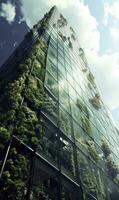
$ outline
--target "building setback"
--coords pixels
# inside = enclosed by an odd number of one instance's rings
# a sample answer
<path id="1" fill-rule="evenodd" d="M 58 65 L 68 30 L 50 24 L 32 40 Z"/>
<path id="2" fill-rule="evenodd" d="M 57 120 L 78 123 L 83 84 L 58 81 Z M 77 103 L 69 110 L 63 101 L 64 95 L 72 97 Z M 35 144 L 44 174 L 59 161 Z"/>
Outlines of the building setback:
<path id="1" fill-rule="evenodd" d="M 93 76 L 89 68 L 82 48 L 72 27 L 68 26 L 67 21 L 58 11 L 54 6 L 33 28 L 25 37 L 23 41 L 2 67 L 0 71 L 0 164 L 1 168 L 0 191 L 0 199 L 3 200 L 119 200 L 119 136 L 114 124 L 106 107 L 102 101 Z"/>

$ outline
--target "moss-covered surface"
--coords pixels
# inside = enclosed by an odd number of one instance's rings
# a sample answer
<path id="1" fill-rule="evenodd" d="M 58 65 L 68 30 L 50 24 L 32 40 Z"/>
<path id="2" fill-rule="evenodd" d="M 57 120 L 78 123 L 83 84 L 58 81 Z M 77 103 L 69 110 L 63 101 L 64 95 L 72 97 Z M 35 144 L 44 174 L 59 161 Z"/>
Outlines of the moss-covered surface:
<path id="1" fill-rule="evenodd" d="M 44 39 L 38 39 L 36 43 L 33 46 L 31 50 L 27 55 L 24 61 L 17 65 L 13 68 L 10 67 L 9 71 L 2 71 L 0 74 L 0 127 L 0 160 L 1 164 L 5 154 L 6 148 L 5 148 L 12 134 L 14 134 L 21 140 L 33 148 L 35 148 L 39 142 L 43 134 L 43 123 L 40 118 L 40 110 L 43 105 L 44 101 L 44 89 L 43 85 L 45 73 L 45 66 L 46 54 L 47 46 L 43 40 Z M 10 152 L 9 158 L 7 161 L 1 182 L 0 181 L 1 186 L 0 193 L 0 199 L 5 200 L 22 200 L 23 191 L 25 187 L 26 181 L 28 181 L 28 172 L 29 160 L 25 154 L 19 154 L 17 148 L 13 147 Z"/>

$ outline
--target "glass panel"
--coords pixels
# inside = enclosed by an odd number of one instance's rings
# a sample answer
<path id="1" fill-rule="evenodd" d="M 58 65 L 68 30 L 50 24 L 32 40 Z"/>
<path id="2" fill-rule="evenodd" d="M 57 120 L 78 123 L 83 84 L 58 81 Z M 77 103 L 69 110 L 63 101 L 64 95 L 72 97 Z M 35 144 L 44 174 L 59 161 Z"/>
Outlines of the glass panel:
<path id="1" fill-rule="evenodd" d="M 72 177 L 72 175 L 75 176 L 74 161 L 73 152 L 73 148 L 70 142 L 63 136 L 61 137 L 60 138 L 60 161 L 62 169 L 62 172 L 67 174 L 68 176 Z"/>
<path id="2" fill-rule="evenodd" d="M 58 79 L 60 86 L 64 89 L 67 94 L 68 94 L 67 79 L 66 81 L 65 77 L 61 76 L 60 72 L 58 75 Z"/>
<path id="3" fill-rule="evenodd" d="M 63 66 L 64 64 L 64 56 L 62 55 L 58 52 L 58 61 L 62 63 Z M 63 52 L 62 53 L 63 55 Z"/>
<path id="4" fill-rule="evenodd" d="M 55 38 L 51 38 L 50 40 L 50 44 L 54 46 L 54 48 L 58 49 L 57 48 L 57 42 Z M 54 39 L 55 39 L 55 40 L 54 41 Z"/>
<path id="5" fill-rule="evenodd" d="M 65 78 L 66 76 L 66 74 L 65 67 L 59 60 L 58 63 L 58 71 L 59 75 L 61 73 Z"/>
<path id="6" fill-rule="evenodd" d="M 105 183 L 106 181 L 105 185 L 106 183 L 107 192 L 107 196 L 109 200 L 118 200 L 119 198 L 119 190 L 117 186 L 116 187 L 116 183 L 115 185 L 113 181 L 112 181 L 107 177 L 105 177 Z"/>
<path id="7" fill-rule="evenodd" d="M 99 164 L 100 158 L 98 154 L 96 146 L 93 140 L 87 135 L 85 137 L 85 148 L 87 149 L 87 153 L 88 157 L 98 164 Z"/>
<path id="8" fill-rule="evenodd" d="M 63 106 L 65 110 L 67 110 L 68 113 L 70 113 L 70 108 L 69 101 L 69 97 L 62 87 L 59 87 L 59 103 L 63 105 L 61 106 Z"/>
<path id="9" fill-rule="evenodd" d="M 93 170 L 91 166 L 90 160 L 85 157 L 80 151 L 78 151 L 78 155 L 79 169 L 81 181 L 83 188 L 84 200 L 88 200 L 92 198 L 92 199 L 95 198 L 93 199 L 97 198 L 97 190 L 96 181 Z"/>
<path id="10" fill-rule="evenodd" d="M 80 196 L 79 191 L 80 189 L 75 187 L 75 185 L 70 184 L 70 182 L 63 179 L 62 178 L 62 182 L 61 195 L 61 200 L 80 200 L 81 199 Z"/>
<path id="11" fill-rule="evenodd" d="M 72 69 L 71 65 L 67 62 L 65 62 L 65 64 L 67 72 L 68 73 L 72 74 Z M 68 77 L 68 74 L 67 75 Z"/>
<path id="12" fill-rule="evenodd" d="M 45 83 L 45 84 L 51 93 L 56 97 L 58 97 L 58 86 L 56 81 L 50 73 L 46 72 Z"/>
<path id="13" fill-rule="evenodd" d="M 67 79 L 71 86 L 74 87 L 74 78 L 73 80 L 72 76 L 69 75 L 71 74 L 67 74 Z"/>
<path id="14" fill-rule="evenodd" d="M 50 59 L 51 61 L 52 59 L 53 64 L 56 65 L 57 65 L 57 52 L 55 48 L 50 46 L 49 47 L 48 52 L 48 56 Z"/>
<path id="15" fill-rule="evenodd" d="M 81 113 L 78 108 L 74 102 L 74 100 L 73 102 L 70 98 L 71 112 L 72 110 L 72 116 L 77 122 L 78 123 L 80 124 L 81 122 Z"/>
<path id="16" fill-rule="evenodd" d="M 89 119 L 89 118 L 84 115 L 82 115 L 81 118 L 81 125 L 83 129 L 86 133 L 87 134 L 91 137 L 92 137 L 92 132 L 91 123 Z"/>
<path id="17" fill-rule="evenodd" d="M 44 104 L 42 109 L 43 111 L 51 120 L 52 121 L 56 124 L 57 124 L 58 109 L 58 105 L 56 101 L 51 97 L 47 94 L 45 94 L 44 100 Z"/>
<path id="18" fill-rule="evenodd" d="M 86 136 L 82 128 L 73 120 L 73 127 L 75 139 L 76 140 L 76 144 L 81 150 L 82 151 L 87 154 L 87 147 L 85 139 L 86 139 Z"/>
<path id="19" fill-rule="evenodd" d="M 33 185 L 31 193 L 30 199 L 36 200 L 40 199 L 38 200 L 57 200 L 58 192 L 58 183 L 56 175 L 54 171 L 49 167 L 48 167 L 41 162 L 41 161 L 36 158 L 35 160 L 34 167 L 33 181 Z"/>
<path id="20" fill-rule="evenodd" d="M 64 112 L 60 107 L 59 109 L 59 127 L 64 133 L 65 134 L 69 137 L 73 136 L 72 135 L 71 120 L 71 119 L 68 113 Z"/>
<path id="21" fill-rule="evenodd" d="M 73 99 L 75 103 L 77 99 L 77 94 L 75 90 L 70 84 L 68 81 L 68 88 L 69 94 L 72 100 Z"/>
<path id="22" fill-rule="evenodd" d="M 52 124 L 47 122 L 47 123 L 43 120 L 45 125 L 42 129 L 43 135 L 42 139 L 40 139 L 40 142 L 38 146 L 37 151 L 39 153 L 48 160 L 55 165 L 57 165 L 57 144 L 58 146 L 57 141 L 58 140 L 57 137 L 58 139 L 57 135 L 56 130 L 52 125 Z"/>
<path id="23" fill-rule="evenodd" d="M 53 64 L 48 58 L 47 63 L 46 69 L 56 78 L 57 81 L 57 67 L 54 65 Z"/>

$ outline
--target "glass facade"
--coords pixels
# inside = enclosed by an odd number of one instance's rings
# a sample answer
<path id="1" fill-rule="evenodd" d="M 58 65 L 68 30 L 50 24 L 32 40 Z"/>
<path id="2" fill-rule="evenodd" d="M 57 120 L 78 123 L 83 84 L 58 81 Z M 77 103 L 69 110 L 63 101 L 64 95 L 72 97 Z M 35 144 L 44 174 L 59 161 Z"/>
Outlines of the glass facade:
<path id="1" fill-rule="evenodd" d="M 28 178 L 23 185 L 22 198 L 20 195 L 17 199 L 19 200 L 28 197 L 27 199 L 60 200 L 92 200 L 114 200 L 119 199 L 119 141 L 119 136 L 115 127 L 110 117 L 107 109 L 102 101 L 93 76 L 89 68 L 83 51 L 80 46 L 75 33 L 73 29 L 67 25 L 67 20 L 54 8 L 50 16 L 48 14 L 36 25 L 35 30 L 38 34 L 34 34 L 32 39 L 36 45 L 39 37 L 40 43 L 31 50 L 30 56 L 36 56 L 30 66 L 29 80 L 25 82 L 27 89 L 22 91 L 23 100 L 25 105 L 34 112 L 35 112 L 40 123 L 43 122 L 39 132 L 35 125 L 36 119 L 30 125 L 35 127 L 32 134 L 38 134 L 39 139 L 34 154 L 29 149 L 29 153 L 22 153 L 29 160 L 28 177 L 32 176 L 32 181 L 30 182 Z M 15 144 L 20 156 L 21 151 L 16 144 Z M 29 91 L 32 86 L 33 92 Z M 44 23 L 47 23 L 44 29 Z M 30 195 L 28 196 L 28 191 L 30 191 Z"/>

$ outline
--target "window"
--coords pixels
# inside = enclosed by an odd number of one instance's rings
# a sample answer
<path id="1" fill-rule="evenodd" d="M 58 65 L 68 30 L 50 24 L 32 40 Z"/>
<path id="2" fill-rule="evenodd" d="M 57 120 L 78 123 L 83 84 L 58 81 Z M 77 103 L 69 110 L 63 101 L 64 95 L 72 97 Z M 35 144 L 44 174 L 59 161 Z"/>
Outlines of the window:
<path id="1" fill-rule="evenodd" d="M 56 124 L 57 124 L 57 120 L 58 110 L 58 104 L 54 98 L 53 98 L 46 93 L 45 94 L 44 102 L 43 107 L 42 111 L 43 109 L 43 111 L 51 120 L 52 121 Z"/>
<path id="2" fill-rule="evenodd" d="M 49 47 L 48 52 L 48 56 L 50 59 L 51 61 L 52 59 L 53 64 L 56 65 L 57 65 L 57 51 L 54 47 L 50 46 Z"/>
<path id="3" fill-rule="evenodd" d="M 75 175 L 74 162 L 73 152 L 73 148 L 70 142 L 64 137 L 60 137 L 60 158 L 61 168 L 62 166 L 61 171 L 62 169 L 63 173 L 68 173 L 69 177 L 71 172 L 72 175 Z M 70 173 L 67 172 L 69 171 Z"/>
<path id="4" fill-rule="evenodd" d="M 97 191 L 96 178 L 94 172 L 94 171 L 91 165 L 91 161 L 87 158 L 79 151 L 76 153 L 78 153 L 77 157 L 78 156 L 79 169 L 81 181 L 84 195 L 86 196 L 86 200 L 88 199 L 92 199 L 90 198 L 88 198 L 92 196 L 97 197 Z"/>
<path id="5" fill-rule="evenodd" d="M 65 64 L 67 72 L 68 73 L 72 74 L 72 68 L 70 64 L 66 61 Z M 67 74 L 67 76 L 68 76 L 68 75 Z"/>
<path id="6" fill-rule="evenodd" d="M 68 137 L 72 137 L 72 132 L 71 123 L 71 119 L 68 113 L 63 111 L 60 106 L 59 111 L 59 127 L 63 133 L 67 135 Z"/>
<path id="7" fill-rule="evenodd" d="M 56 80 L 57 80 L 57 66 L 56 66 L 52 63 L 53 62 L 48 59 L 47 61 L 47 65 L 46 69 L 53 75 Z"/>
<path id="8" fill-rule="evenodd" d="M 62 74 L 65 78 L 66 76 L 65 66 L 59 61 L 58 62 L 58 73 Z"/>
<path id="9" fill-rule="evenodd" d="M 51 93 L 57 98 L 58 96 L 58 86 L 56 81 L 53 77 L 49 72 L 46 72 L 45 83 L 45 84 Z"/>
<path id="10" fill-rule="evenodd" d="M 63 88 L 59 86 L 59 103 L 62 104 L 63 108 L 64 106 L 64 109 L 68 110 L 66 111 L 70 113 L 70 108 L 69 101 L 69 97 Z"/>
<path id="11" fill-rule="evenodd" d="M 55 165 L 57 165 L 57 147 L 58 143 L 57 145 L 58 136 L 56 130 L 53 125 L 49 122 L 45 122 L 47 121 L 43 120 L 45 125 L 44 124 L 43 131 L 43 135 L 38 146 L 37 151 L 38 152 L 44 157 L 46 158 Z"/>
<path id="12" fill-rule="evenodd" d="M 59 88 L 61 86 L 64 91 L 68 94 L 68 88 L 67 79 L 66 81 L 65 77 L 61 76 L 61 74 L 58 74 Z"/>

